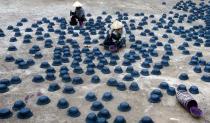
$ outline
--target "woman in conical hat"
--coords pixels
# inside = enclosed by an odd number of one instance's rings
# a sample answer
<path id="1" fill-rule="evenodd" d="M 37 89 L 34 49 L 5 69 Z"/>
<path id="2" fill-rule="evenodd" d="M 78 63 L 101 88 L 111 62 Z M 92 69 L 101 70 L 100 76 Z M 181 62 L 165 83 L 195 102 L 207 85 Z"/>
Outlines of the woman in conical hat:
<path id="1" fill-rule="evenodd" d="M 119 50 L 121 48 L 125 46 L 126 46 L 125 33 L 125 31 L 123 23 L 117 20 L 115 20 L 111 25 L 111 29 L 109 30 L 105 40 L 102 45 L 106 48 L 104 49 L 108 49 L 114 52 Z"/>
<path id="2" fill-rule="evenodd" d="M 85 20 L 86 22 L 85 13 L 85 12 L 83 8 L 81 7 L 83 6 L 79 1 L 75 1 L 77 2 L 74 2 L 73 7 L 75 7 L 75 12 L 71 12 L 70 10 L 70 16 L 72 16 L 71 19 L 70 24 L 73 25 L 77 25 L 78 21 L 81 27 L 82 26 L 84 22 Z"/>

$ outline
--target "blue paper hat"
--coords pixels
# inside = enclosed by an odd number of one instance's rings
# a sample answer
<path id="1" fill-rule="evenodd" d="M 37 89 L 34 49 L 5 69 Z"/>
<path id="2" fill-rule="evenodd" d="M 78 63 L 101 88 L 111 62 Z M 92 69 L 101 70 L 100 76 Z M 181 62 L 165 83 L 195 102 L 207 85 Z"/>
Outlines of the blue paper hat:
<path id="1" fill-rule="evenodd" d="M 60 73 L 59 76 L 62 77 L 64 76 L 62 75 L 68 74 L 69 70 L 64 69 L 60 69 Z M 52 73 L 51 71 L 50 73 Z"/>
<path id="2" fill-rule="evenodd" d="M 31 66 L 35 64 L 35 61 L 33 59 L 29 59 L 26 61 L 29 66 Z"/>
<path id="3" fill-rule="evenodd" d="M 206 82 L 210 82 L 210 75 L 206 74 L 204 74 L 201 78 L 201 80 Z"/>
<path id="4" fill-rule="evenodd" d="M 167 90 L 167 94 L 171 96 L 175 96 L 176 95 L 176 91 L 174 87 L 169 87 Z"/>
<path id="5" fill-rule="evenodd" d="M 72 80 L 72 84 L 78 85 L 76 84 L 82 84 L 84 82 L 82 78 L 80 77 L 74 77 Z"/>
<path id="6" fill-rule="evenodd" d="M 68 94 L 74 94 L 75 93 L 75 89 L 71 86 L 65 86 L 63 90 L 63 93 Z"/>
<path id="7" fill-rule="evenodd" d="M 45 95 L 38 97 L 36 104 L 39 105 L 45 105 L 50 103 L 51 101 L 48 96 L 43 96 Z"/>
<path id="8" fill-rule="evenodd" d="M 83 73 L 83 69 L 79 66 L 78 66 L 74 68 L 73 72 L 78 74 L 82 74 Z"/>
<path id="9" fill-rule="evenodd" d="M 15 28 L 11 25 L 10 24 L 7 28 L 7 30 L 13 30 Z"/>
<path id="10" fill-rule="evenodd" d="M 116 64 L 117 66 L 117 61 L 113 59 L 111 59 L 109 65 L 115 66 Z"/>
<path id="11" fill-rule="evenodd" d="M 208 65 L 207 64 L 204 68 L 204 71 L 208 73 L 210 73 L 210 66 Z"/>
<path id="12" fill-rule="evenodd" d="M 142 69 L 141 71 L 141 75 L 145 76 L 149 76 L 149 72 L 148 69 Z"/>
<path id="13" fill-rule="evenodd" d="M 64 74 L 62 77 L 62 81 L 65 82 L 71 82 L 72 79 L 71 78 L 69 74 Z"/>
<path id="14" fill-rule="evenodd" d="M 17 117 L 20 119 L 27 119 L 33 116 L 33 115 L 32 111 L 28 108 L 23 108 L 19 110 L 17 114 Z"/>
<path id="15" fill-rule="evenodd" d="M 126 68 L 126 72 L 129 73 L 133 72 L 134 70 L 133 66 L 129 66 Z"/>
<path id="16" fill-rule="evenodd" d="M 16 26 L 23 26 L 23 23 L 21 22 L 17 22 Z"/>
<path id="17" fill-rule="evenodd" d="M 15 58 L 11 55 L 6 55 L 5 59 L 3 59 L 7 62 L 11 62 L 15 61 Z"/>
<path id="18" fill-rule="evenodd" d="M 122 112 L 127 112 L 131 110 L 131 109 L 130 105 L 126 102 L 121 102 L 119 106 L 118 105 L 118 110 Z"/>
<path id="19" fill-rule="evenodd" d="M 201 67 L 199 66 L 195 66 L 193 70 L 194 70 L 194 72 L 198 73 L 202 73 Z"/>
<path id="20" fill-rule="evenodd" d="M 108 102 L 106 101 L 110 101 L 114 98 L 111 92 L 105 92 L 102 97 L 102 100 Z"/>
<path id="21" fill-rule="evenodd" d="M 87 68 L 95 68 L 97 66 L 92 62 L 91 62 L 87 64 Z"/>
<path id="22" fill-rule="evenodd" d="M 47 62 L 42 62 L 40 66 L 40 68 L 46 68 L 50 67 L 50 64 Z"/>
<path id="23" fill-rule="evenodd" d="M 131 72 L 131 75 L 134 77 L 139 77 L 140 75 L 141 74 L 137 71 L 135 70 Z"/>
<path id="24" fill-rule="evenodd" d="M 129 87 L 129 90 L 134 91 L 138 91 L 140 89 L 138 85 L 138 83 L 134 82 L 132 82 Z"/>
<path id="25" fill-rule="evenodd" d="M 25 103 L 21 100 L 17 100 L 17 102 L 16 100 L 12 108 L 15 112 L 16 111 L 19 110 L 25 107 Z"/>
<path id="26" fill-rule="evenodd" d="M 126 120 L 123 116 L 119 115 L 115 117 L 114 122 L 115 123 L 126 123 Z"/>
<path id="27" fill-rule="evenodd" d="M 178 84 L 177 90 L 180 91 L 187 91 L 187 87 L 185 85 L 181 84 L 179 86 Z"/>
<path id="28" fill-rule="evenodd" d="M 151 67 L 149 63 L 145 61 L 146 62 L 144 62 L 140 65 L 145 68 L 150 68 Z"/>
<path id="29" fill-rule="evenodd" d="M 106 66 L 104 66 L 101 70 L 102 73 L 105 74 L 109 74 L 111 72 L 109 68 Z"/>
<path id="30" fill-rule="evenodd" d="M 40 75 L 35 75 L 32 80 L 33 82 L 38 83 L 45 81 L 44 80 L 44 78 Z"/>
<path id="31" fill-rule="evenodd" d="M 101 109 L 98 113 L 97 115 L 99 118 L 103 117 L 101 118 L 109 119 L 111 116 L 110 112 L 108 112 L 110 111 L 105 108 Z"/>
<path id="32" fill-rule="evenodd" d="M 97 99 L 97 98 L 94 92 L 88 92 L 86 96 L 85 97 L 86 100 L 92 102 L 92 101 L 96 101 Z"/>
<path id="33" fill-rule="evenodd" d="M 118 82 L 116 88 L 120 91 L 125 91 L 126 90 L 126 86 L 125 83 L 121 82 Z"/>
<path id="34" fill-rule="evenodd" d="M 57 107 L 60 109 L 65 109 L 69 107 L 69 103 L 68 102 L 65 98 L 61 98 L 61 100 L 60 98 L 57 104 Z"/>
<path id="35" fill-rule="evenodd" d="M 161 69 L 163 68 L 163 65 L 160 63 L 155 63 L 154 68 Z"/>
<path id="36" fill-rule="evenodd" d="M 130 81 L 134 80 L 134 79 L 132 75 L 133 74 L 127 73 L 129 74 L 126 74 L 123 78 L 124 81 Z"/>
<path id="37" fill-rule="evenodd" d="M 127 66 L 131 65 L 130 61 L 126 59 L 125 59 L 122 64 L 122 65 Z"/>
<path id="38" fill-rule="evenodd" d="M 166 90 L 169 88 L 169 84 L 166 82 L 161 82 L 159 86 L 159 88 L 163 89 L 167 89 Z"/>
<path id="39" fill-rule="evenodd" d="M 154 94 L 158 95 L 160 97 L 164 96 L 163 95 L 161 91 L 162 90 L 156 89 L 154 89 L 151 93 L 151 95 Z"/>
<path id="40" fill-rule="evenodd" d="M 196 56 L 199 57 L 203 57 L 203 56 L 202 52 L 198 51 L 197 53 L 196 51 Z"/>
<path id="41" fill-rule="evenodd" d="M 91 75 L 95 73 L 94 68 L 87 68 L 86 73 L 85 71 L 86 75 Z"/>
<path id="42" fill-rule="evenodd" d="M 17 51 L 17 50 L 16 46 L 9 46 L 7 50 L 10 51 Z"/>
<path id="43" fill-rule="evenodd" d="M 54 83 L 50 83 L 48 89 L 48 91 L 52 92 L 56 91 L 60 89 L 60 87 L 58 83 L 52 82 Z"/>
<path id="44" fill-rule="evenodd" d="M 68 116 L 75 118 L 75 117 L 79 117 L 81 114 L 78 108 L 74 106 L 72 107 L 70 107 L 67 112 L 68 114 Z"/>
<path id="45" fill-rule="evenodd" d="M 179 75 L 179 79 L 182 80 L 188 80 L 189 79 L 188 74 L 184 73 L 182 73 Z"/>
<path id="46" fill-rule="evenodd" d="M 85 123 L 93 123 L 97 122 L 97 117 L 95 113 L 93 112 L 92 112 L 88 114 L 85 121 L 87 122 Z"/>
<path id="47" fill-rule="evenodd" d="M 42 53 L 40 52 L 36 52 L 34 56 L 35 59 L 39 59 L 43 57 Z"/>
<path id="48" fill-rule="evenodd" d="M 123 73 L 123 71 L 121 67 L 120 66 L 116 66 L 114 70 L 114 72 L 119 74 L 122 73 Z"/>
<path id="49" fill-rule="evenodd" d="M 91 82 L 94 83 L 99 83 L 100 81 L 100 80 L 99 76 L 95 75 L 93 77 L 92 75 Z"/>
<path id="50" fill-rule="evenodd" d="M 20 63 L 25 61 L 21 58 L 17 58 L 15 61 L 15 64 L 19 64 Z"/>
<path id="51" fill-rule="evenodd" d="M 144 118 L 143 116 L 139 122 L 140 123 L 154 123 L 154 121 L 148 116 L 144 116 Z"/>
<path id="52" fill-rule="evenodd" d="M 116 79 L 112 78 L 111 78 L 107 81 L 107 85 L 110 86 L 117 86 L 118 85 L 118 81 Z"/>
<path id="53" fill-rule="evenodd" d="M 153 69 L 151 72 L 151 74 L 156 75 L 160 75 L 161 73 L 160 69 L 154 68 Z"/>
<path id="54" fill-rule="evenodd" d="M 97 119 L 97 123 L 108 123 L 106 119 L 102 117 L 98 118 Z"/>
<path id="55" fill-rule="evenodd" d="M 151 94 L 149 98 L 149 102 L 152 103 L 159 103 L 161 101 L 161 97 L 159 95 L 155 94 Z"/>
<path id="56" fill-rule="evenodd" d="M 0 82 L 0 84 L 5 84 L 6 86 L 10 86 L 11 84 L 10 80 L 8 79 L 1 79 Z"/>
<path id="57" fill-rule="evenodd" d="M 95 111 L 99 111 L 99 110 L 103 109 L 104 106 L 103 105 L 100 101 L 94 101 L 91 106 L 91 110 Z"/>
<path id="58" fill-rule="evenodd" d="M 11 84 L 18 84 L 22 82 L 21 78 L 18 76 L 13 76 L 10 81 Z"/>
<path id="59" fill-rule="evenodd" d="M 11 117 L 12 115 L 12 111 L 11 113 L 10 109 L 6 108 L 1 108 L 0 111 L 0 119 L 6 119 Z"/>
<path id="60" fill-rule="evenodd" d="M 15 37 L 11 37 L 10 40 L 10 42 L 16 42 L 17 40 L 17 38 Z"/>
<path id="61" fill-rule="evenodd" d="M 24 62 L 21 62 L 18 64 L 18 68 L 21 69 L 28 69 L 29 68 L 29 64 L 28 66 L 27 62 L 23 61 Z"/>
<path id="62" fill-rule="evenodd" d="M 162 60 L 161 63 L 163 66 L 168 67 L 169 65 L 169 64 L 168 60 Z"/>
<path id="63" fill-rule="evenodd" d="M 192 94 L 199 94 L 199 90 L 197 86 L 192 86 L 189 88 L 189 92 Z"/>
<path id="64" fill-rule="evenodd" d="M 62 57 L 62 63 L 69 63 L 69 58 L 67 57 Z"/>

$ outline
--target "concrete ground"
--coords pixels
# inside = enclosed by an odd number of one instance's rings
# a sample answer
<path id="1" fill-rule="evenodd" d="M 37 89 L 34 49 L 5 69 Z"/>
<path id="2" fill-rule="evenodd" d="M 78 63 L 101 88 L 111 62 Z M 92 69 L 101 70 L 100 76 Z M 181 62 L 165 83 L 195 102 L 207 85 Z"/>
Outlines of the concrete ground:
<path id="1" fill-rule="evenodd" d="M 210 48 L 201 47 L 199 48 L 195 47 L 190 44 L 190 49 L 191 55 L 185 56 L 177 49 L 178 45 L 182 43 L 183 39 L 173 34 L 168 35 L 176 40 L 173 46 L 174 56 L 171 56 L 170 67 L 164 68 L 160 76 L 139 77 L 134 80 L 140 85 L 140 91 L 136 92 L 126 91 L 119 91 L 115 88 L 109 87 L 104 83 L 112 76 L 121 82 L 125 74 L 117 75 L 113 72 L 114 67 L 108 66 L 113 73 L 106 75 L 102 75 L 100 71 L 96 70 L 102 81 L 100 84 L 90 84 L 90 76 L 82 75 L 82 78 L 85 80 L 84 84 L 74 86 L 76 90 L 76 93 L 72 95 L 66 95 L 62 93 L 62 89 L 66 83 L 64 83 L 57 77 L 57 81 L 62 88 L 54 93 L 46 91 L 50 82 L 48 81 L 38 84 L 32 83 L 32 75 L 41 74 L 45 77 L 45 71 L 39 68 L 40 63 L 44 61 L 52 62 L 52 53 L 53 49 L 48 50 L 43 48 L 43 43 L 44 42 L 34 42 L 28 45 L 22 44 L 22 36 L 14 45 L 18 48 L 18 52 L 8 52 L 7 48 L 10 44 L 9 39 L 12 35 L 12 32 L 6 31 L 7 25 L 15 25 L 23 17 L 28 18 L 29 22 L 20 29 L 23 29 L 30 25 L 43 17 L 47 17 L 51 19 L 56 16 L 69 18 L 69 11 L 72 7 L 73 0 L 4 0 L 0 0 L 0 26 L 6 33 L 6 37 L 0 39 L 1 44 L 0 47 L 0 79 L 6 78 L 10 78 L 15 75 L 19 75 L 23 80 L 21 84 L 10 87 L 10 91 L 0 95 L 0 107 L 7 107 L 11 108 L 16 99 L 24 99 L 27 95 L 31 96 L 26 105 L 33 111 L 34 116 L 27 120 L 21 120 L 16 117 L 14 113 L 12 118 L 4 120 L 0 119 L 0 123 L 84 123 L 87 115 L 91 111 L 90 109 L 91 103 L 86 101 L 84 97 L 87 93 L 91 91 L 96 93 L 98 100 L 100 100 L 104 92 L 111 91 L 114 97 L 114 100 L 110 102 L 102 102 L 110 112 L 112 117 L 107 121 L 111 123 L 117 115 L 123 115 L 126 119 L 128 123 L 137 123 L 143 116 L 148 115 L 153 119 L 155 123 L 210 123 L 210 97 L 209 99 L 210 92 L 209 90 L 210 84 L 202 81 L 200 79 L 203 74 L 198 74 L 193 72 L 193 67 L 187 64 L 196 51 L 202 51 L 206 60 L 208 61 L 210 57 Z M 162 5 L 162 0 L 88 0 L 90 1 L 80 0 L 84 5 L 85 10 L 93 15 L 94 18 L 100 15 L 103 10 L 114 16 L 115 11 L 129 12 L 129 19 L 134 19 L 138 22 L 140 19 L 133 16 L 135 12 L 143 12 L 147 15 L 154 14 L 156 20 L 164 13 L 168 13 L 179 0 L 167 0 L 166 5 Z M 175 96 L 168 96 L 164 90 L 163 92 L 163 97 L 161 102 L 157 104 L 152 104 L 148 102 L 148 97 L 151 91 L 156 88 L 157 88 L 161 81 L 167 81 L 171 86 L 176 87 L 181 83 L 186 85 L 188 88 L 192 85 L 198 86 L 200 90 L 200 94 L 192 96 L 198 101 L 199 105 L 205 114 L 203 118 L 197 119 L 194 118 L 183 108 L 179 104 L 176 100 Z M 17 69 L 17 66 L 11 63 L 5 63 L 3 59 L 6 54 L 11 54 L 18 58 L 34 58 L 28 54 L 28 49 L 32 47 L 33 44 L 37 44 L 44 49 L 41 49 L 45 56 L 41 59 L 36 61 L 36 65 L 26 70 Z M 77 106 L 81 112 L 81 116 L 77 118 L 71 118 L 66 115 L 68 109 L 61 110 L 56 107 L 57 101 L 64 96 L 69 102 L 71 106 Z M 51 99 L 51 103 L 45 106 L 37 106 L 35 103 L 37 98 L 36 95 L 39 91 Z M 131 111 L 123 113 L 117 110 L 117 106 L 123 101 L 127 101 L 132 107 Z M 179 74 L 184 72 L 188 74 L 190 79 L 183 82 L 178 79 Z M 148 42 L 150 38 L 139 36 L 140 31 L 135 31 L 136 38 L 146 42 Z M 157 34 L 162 42 L 166 42 L 166 40 L 160 37 L 164 34 L 163 30 L 160 30 L 154 33 Z M 135 69 L 139 71 L 141 70 L 140 63 L 143 61 L 139 61 L 134 64 Z M 121 59 L 124 53 L 129 51 L 129 48 L 125 48 L 119 54 Z M 158 53 L 162 55 L 163 53 L 163 47 L 158 48 Z M 205 24 L 201 21 L 197 21 L 192 25 Z M 188 24 L 183 23 L 183 26 L 188 27 L 193 26 Z M 152 60 L 156 61 L 160 61 L 161 57 L 156 58 Z M 71 77 L 77 76 L 81 76 L 81 75 L 77 75 L 72 72 Z M 81 36 L 77 38 L 78 42 L 82 40 Z M 147 28 L 151 29 L 151 25 L 148 25 Z M 129 82 L 125 82 L 128 88 Z M 196 0 L 194 1 L 198 3 L 200 1 Z M 54 67 L 58 70 L 59 70 L 59 67 Z M 121 64 L 122 60 L 117 63 Z M 127 67 L 123 67 L 124 71 Z M 105 51 L 102 48 L 101 51 Z M 68 63 L 66 66 L 70 66 Z"/>

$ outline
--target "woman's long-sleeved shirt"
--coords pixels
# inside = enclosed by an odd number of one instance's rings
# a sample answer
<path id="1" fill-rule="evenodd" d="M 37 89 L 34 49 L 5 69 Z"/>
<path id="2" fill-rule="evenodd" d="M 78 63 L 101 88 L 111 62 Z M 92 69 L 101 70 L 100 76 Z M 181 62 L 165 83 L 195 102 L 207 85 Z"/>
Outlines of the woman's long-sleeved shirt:
<path id="1" fill-rule="evenodd" d="M 75 10 L 75 14 L 78 18 L 82 18 L 85 17 L 85 12 L 83 8 L 79 8 L 81 9 L 77 9 Z"/>

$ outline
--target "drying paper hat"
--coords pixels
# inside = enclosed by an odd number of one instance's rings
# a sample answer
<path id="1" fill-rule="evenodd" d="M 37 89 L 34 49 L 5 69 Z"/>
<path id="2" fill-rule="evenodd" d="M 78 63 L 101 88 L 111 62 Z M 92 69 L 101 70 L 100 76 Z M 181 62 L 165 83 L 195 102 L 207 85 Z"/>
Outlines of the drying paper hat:
<path id="1" fill-rule="evenodd" d="M 73 7 L 81 7 L 82 5 L 79 1 L 75 1 L 77 2 L 74 2 Z"/>
<path id="2" fill-rule="evenodd" d="M 119 22 L 121 21 L 116 20 L 112 23 L 111 28 L 112 29 L 119 29 L 123 27 L 123 23 Z"/>

